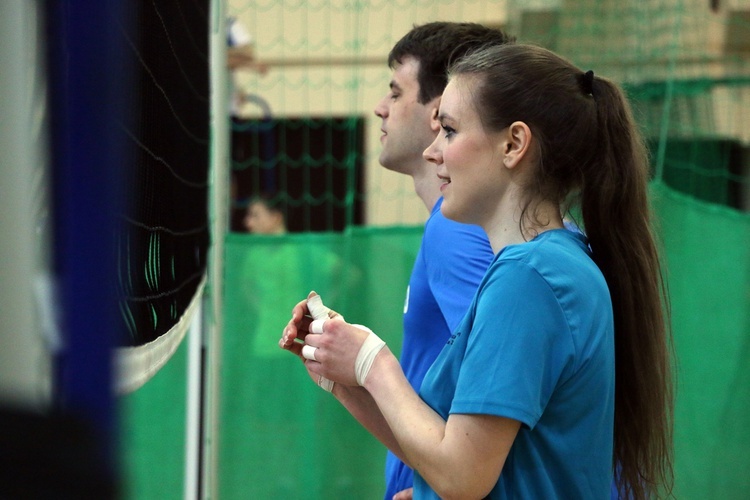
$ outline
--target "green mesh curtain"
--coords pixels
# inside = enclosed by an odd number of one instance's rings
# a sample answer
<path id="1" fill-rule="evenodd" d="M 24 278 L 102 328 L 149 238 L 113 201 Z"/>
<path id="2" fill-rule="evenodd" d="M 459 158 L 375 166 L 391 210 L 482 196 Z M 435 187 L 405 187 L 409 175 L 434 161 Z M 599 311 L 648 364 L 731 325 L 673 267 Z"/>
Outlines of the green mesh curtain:
<path id="1" fill-rule="evenodd" d="M 750 216 L 717 205 L 696 201 L 693 197 L 678 193 L 663 185 L 655 185 L 652 193 L 664 243 L 672 303 L 672 323 L 676 346 L 677 400 L 675 411 L 675 443 L 677 498 L 744 498 L 750 490 L 750 480 L 745 472 L 750 466 L 750 455 L 746 452 L 750 441 L 750 432 L 745 424 L 750 407 L 750 241 Z"/>
<path id="2" fill-rule="evenodd" d="M 375 498 L 384 488 L 382 468 L 386 452 L 331 396 L 313 384 L 297 358 L 279 349 L 277 342 L 290 316 L 291 307 L 313 290 L 352 321 L 370 326 L 398 351 L 400 344 L 401 319 L 399 313 L 403 309 L 406 281 L 422 235 L 418 228 L 393 228 L 389 229 L 355 229 L 348 233 L 293 234 L 281 237 L 240 234 L 230 235 L 227 241 L 225 268 L 225 329 L 221 377 L 222 386 L 219 458 L 220 498 Z"/>
<path id="3" fill-rule="evenodd" d="M 368 325 L 399 351 L 404 294 L 426 215 L 409 178 L 385 171 L 378 164 L 380 122 L 371 110 L 386 91 L 390 73 L 385 62 L 389 48 L 413 25 L 436 20 L 474 21 L 504 27 L 520 39 L 550 47 L 585 68 L 624 83 L 651 150 L 653 172 L 652 201 L 669 277 L 676 356 L 675 465 L 677 499 L 747 498 L 750 436 L 744 424 L 750 405 L 750 189 L 749 172 L 750 114 L 750 5 L 742 1 L 674 0 L 507 0 L 286 1 L 229 0 L 226 13 L 243 21 L 254 40 L 256 58 L 268 65 L 266 73 L 247 70 L 234 74 L 235 87 L 245 92 L 244 105 L 232 128 L 242 147 L 227 176 L 233 187 L 227 203 L 235 232 L 226 236 L 223 268 L 211 270 L 224 278 L 218 433 L 212 498 L 382 498 L 384 449 L 306 376 L 298 361 L 275 347 L 292 305 L 313 289 L 350 320 Z M 175 498 L 181 495 L 178 463 L 165 462 L 168 479 L 153 473 L 154 455 L 183 447 L 183 438 L 173 433 L 158 434 L 134 423 L 130 435 L 135 443 L 127 453 L 139 473 L 139 498 Z M 241 233 L 243 210 L 250 197 L 267 191 L 284 207 L 292 233 L 277 238 Z M 158 408 L 184 405 L 184 367 L 176 356 L 138 395 Z M 165 409 L 165 417 L 178 427 L 185 416 Z M 148 405 L 138 399 L 131 407 L 145 409 Z M 168 496 L 158 486 L 171 485 Z"/>
<path id="4" fill-rule="evenodd" d="M 120 459 L 123 471 L 122 478 L 123 499 L 181 499 L 184 486 L 186 409 L 187 405 L 186 391 L 187 345 L 183 342 L 167 363 L 144 385 L 135 392 L 123 396 L 120 401 Z"/>

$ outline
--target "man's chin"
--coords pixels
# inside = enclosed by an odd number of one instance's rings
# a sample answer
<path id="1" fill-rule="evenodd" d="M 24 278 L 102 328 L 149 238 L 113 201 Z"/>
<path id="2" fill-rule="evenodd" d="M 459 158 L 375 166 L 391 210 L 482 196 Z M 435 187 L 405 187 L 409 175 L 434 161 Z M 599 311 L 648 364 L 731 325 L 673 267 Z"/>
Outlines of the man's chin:
<path id="1" fill-rule="evenodd" d="M 403 162 L 399 162 L 395 158 L 382 154 L 379 157 L 379 162 L 381 166 L 387 170 L 392 171 L 398 173 L 405 173 L 403 170 Z"/>
<path id="2" fill-rule="evenodd" d="M 382 167 L 388 170 L 394 171 L 396 170 L 394 167 L 394 162 L 386 156 L 382 154 L 381 154 L 379 158 L 379 162 Z"/>
<path id="3" fill-rule="evenodd" d="M 399 171 L 391 166 L 390 164 L 384 164 L 382 161 L 380 164 L 384 169 L 395 172 L 399 173 Z"/>

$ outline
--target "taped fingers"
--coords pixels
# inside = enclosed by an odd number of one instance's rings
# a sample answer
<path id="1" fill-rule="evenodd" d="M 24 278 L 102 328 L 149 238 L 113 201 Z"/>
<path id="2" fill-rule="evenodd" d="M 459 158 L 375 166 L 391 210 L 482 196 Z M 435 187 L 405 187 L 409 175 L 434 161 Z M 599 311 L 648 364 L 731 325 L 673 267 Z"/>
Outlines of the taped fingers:
<path id="1" fill-rule="evenodd" d="M 317 361 L 316 357 L 315 355 L 318 348 L 308 345 L 304 345 L 301 352 L 302 356 L 306 359 L 310 360 Z"/>
<path id="2" fill-rule="evenodd" d="M 327 318 L 323 318 L 325 319 L 316 319 L 312 321 L 309 327 L 310 328 L 310 332 L 316 334 L 322 334 L 323 332 L 323 326 Z"/>
<path id="3" fill-rule="evenodd" d="M 311 292 L 307 299 L 307 305 L 311 316 L 315 319 L 323 319 L 339 317 L 344 318 L 341 314 L 329 308 L 323 304 L 321 297 L 314 292 Z"/>

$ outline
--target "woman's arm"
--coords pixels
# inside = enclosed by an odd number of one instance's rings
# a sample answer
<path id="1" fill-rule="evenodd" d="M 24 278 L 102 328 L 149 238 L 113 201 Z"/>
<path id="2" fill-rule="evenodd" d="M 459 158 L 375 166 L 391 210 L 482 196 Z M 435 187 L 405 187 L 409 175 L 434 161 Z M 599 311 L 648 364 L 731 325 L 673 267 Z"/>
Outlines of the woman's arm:
<path id="1" fill-rule="evenodd" d="M 388 424 L 374 400 L 367 390 L 361 387 L 346 386 L 342 384 L 335 384 L 333 391 L 334 395 L 337 399 L 361 425 L 401 460 L 404 460 L 403 453 L 395 437 Z"/>
<path id="2" fill-rule="evenodd" d="M 495 485 L 520 426 L 519 421 L 488 415 L 451 414 L 446 421 L 420 399 L 405 379 L 396 358 L 388 351 L 379 353 L 364 386 L 375 400 L 404 454 L 405 462 L 420 474 L 441 498 L 481 498 L 487 495 Z"/>
<path id="3" fill-rule="evenodd" d="M 520 425 L 519 421 L 486 415 L 453 414 L 446 421 L 423 401 L 409 384 L 396 358 L 387 346 L 381 349 L 364 381 L 364 391 L 358 385 L 354 367 L 361 347 L 369 333 L 340 319 L 325 320 L 322 334 L 308 333 L 310 319 L 305 317 L 307 306 L 303 300 L 294 308 L 292 317 L 280 342 L 281 347 L 293 352 L 301 357 L 302 344 L 294 339 L 303 339 L 306 344 L 316 348 L 315 360 L 305 359 L 304 363 L 312 379 L 322 376 L 335 382 L 334 394 L 358 421 L 408 465 L 417 471 L 438 494 L 441 498 L 482 498 L 488 494 L 497 481 Z"/>
<path id="4" fill-rule="evenodd" d="M 493 416 L 454 414 L 446 421 L 423 401 L 409 384 L 396 358 L 386 346 L 377 355 L 371 368 L 364 381 L 364 387 L 372 398 L 396 443 L 399 457 L 419 473 L 442 498 L 480 498 L 486 496 L 496 483 L 520 425 L 518 421 Z M 304 363 L 310 372 L 350 386 L 358 385 L 354 368 L 359 351 L 369 333 L 339 319 L 325 321 L 322 334 L 307 334 L 305 341 L 316 348 L 316 361 L 308 360 Z M 375 436 L 387 443 L 382 434 Z M 371 407 L 370 414 L 376 413 Z"/>

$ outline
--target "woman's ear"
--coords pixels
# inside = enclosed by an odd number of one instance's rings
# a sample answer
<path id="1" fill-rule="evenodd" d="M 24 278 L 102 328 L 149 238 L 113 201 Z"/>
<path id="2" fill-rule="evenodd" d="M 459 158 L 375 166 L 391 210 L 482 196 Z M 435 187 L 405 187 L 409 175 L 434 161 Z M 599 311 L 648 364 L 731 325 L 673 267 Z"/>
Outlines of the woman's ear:
<path id="1" fill-rule="evenodd" d="M 503 163 L 508 168 L 515 168 L 523 159 L 529 155 L 530 148 L 530 144 L 532 140 L 532 136 L 530 128 L 524 122 L 516 121 L 511 124 L 505 131 L 505 137 L 503 143 Z"/>

